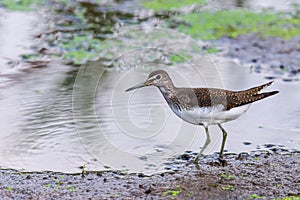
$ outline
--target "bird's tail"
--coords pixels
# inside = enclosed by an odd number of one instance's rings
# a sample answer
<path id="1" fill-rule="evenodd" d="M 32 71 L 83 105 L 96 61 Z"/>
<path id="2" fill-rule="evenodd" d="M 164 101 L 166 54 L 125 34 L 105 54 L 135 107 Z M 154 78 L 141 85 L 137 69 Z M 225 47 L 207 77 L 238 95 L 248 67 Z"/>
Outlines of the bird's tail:
<path id="1" fill-rule="evenodd" d="M 252 100 L 252 102 L 257 101 L 262 99 L 276 94 L 280 92 L 278 91 L 270 91 L 272 92 L 258 93 L 250 97 L 250 100 Z"/>
<path id="2" fill-rule="evenodd" d="M 280 92 L 278 91 L 273 91 L 261 93 L 259 93 L 261 90 L 269 86 L 274 82 L 272 81 L 265 84 L 255 87 L 248 89 L 243 91 L 237 92 L 237 96 L 239 100 L 239 104 L 242 105 L 255 102 L 256 101 L 260 100 L 265 98 L 276 94 Z"/>
<path id="3" fill-rule="evenodd" d="M 251 88 L 243 91 L 245 95 L 246 94 L 252 95 L 257 94 L 263 89 L 269 86 L 274 82 L 272 81 L 271 81 L 267 83 L 262 85 Z M 278 94 L 278 91 L 277 92 Z"/>

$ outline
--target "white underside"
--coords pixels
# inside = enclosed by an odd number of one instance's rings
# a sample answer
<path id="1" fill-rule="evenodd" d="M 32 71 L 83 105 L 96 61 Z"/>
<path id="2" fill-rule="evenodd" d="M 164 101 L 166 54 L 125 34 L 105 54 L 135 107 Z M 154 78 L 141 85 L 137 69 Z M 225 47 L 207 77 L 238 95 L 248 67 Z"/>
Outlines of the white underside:
<path id="1" fill-rule="evenodd" d="M 242 106 L 236 107 L 226 111 L 223 111 L 224 107 L 223 105 L 219 105 L 212 107 L 200 107 L 189 110 L 180 110 L 172 109 L 176 115 L 187 122 L 198 125 L 206 125 L 204 126 L 223 123 L 229 121 L 236 119 L 241 116 L 241 115 L 247 111 L 251 104 L 247 104 Z"/>

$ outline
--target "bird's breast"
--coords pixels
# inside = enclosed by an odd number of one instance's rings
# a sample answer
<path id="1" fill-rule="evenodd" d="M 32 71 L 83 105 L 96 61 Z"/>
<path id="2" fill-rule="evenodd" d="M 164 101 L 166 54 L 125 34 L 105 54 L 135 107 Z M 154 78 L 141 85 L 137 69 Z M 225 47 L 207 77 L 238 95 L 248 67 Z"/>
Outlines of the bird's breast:
<path id="1" fill-rule="evenodd" d="M 169 104 L 173 112 L 179 117 L 183 120 L 192 124 L 199 125 L 207 124 L 210 125 L 214 124 L 218 124 L 233 120 L 237 118 L 245 112 L 247 111 L 247 110 L 250 106 L 250 104 L 249 104 L 228 110 L 224 110 L 224 106 L 220 104 L 220 105 L 211 106 L 207 107 L 196 107 L 189 109 L 182 109 L 184 108 L 178 109 L 178 107 L 177 106 L 171 105 Z"/>

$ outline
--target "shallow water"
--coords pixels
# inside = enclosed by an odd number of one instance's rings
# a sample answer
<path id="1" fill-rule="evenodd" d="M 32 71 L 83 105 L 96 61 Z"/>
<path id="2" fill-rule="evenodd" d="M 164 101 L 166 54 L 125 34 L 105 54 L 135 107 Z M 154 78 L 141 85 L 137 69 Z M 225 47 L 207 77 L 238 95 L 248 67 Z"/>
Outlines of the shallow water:
<path id="1" fill-rule="evenodd" d="M 216 87 L 238 90 L 268 82 L 260 75 L 252 73 L 249 68 L 240 66 L 224 59 L 208 56 L 201 51 L 202 44 L 172 30 L 147 28 L 134 30 L 107 41 L 108 47 L 99 50 L 102 55 L 110 55 L 114 62 L 107 64 L 111 67 L 106 70 L 105 62 L 91 62 L 81 68 L 63 65 L 60 61 L 51 61 L 46 68 L 38 69 L 26 68 L 19 66 L 12 68 L 6 64 L 5 58 L 17 59 L 19 54 L 30 52 L 29 47 L 32 43 L 32 24 L 36 23 L 38 16 L 18 13 L 10 13 L 1 17 L 0 41 L 17 41 L 4 43 L 0 50 L 1 54 L 0 97 L 0 167 L 22 169 L 29 171 L 42 171 L 47 170 L 71 173 L 82 171 L 79 167 L 85 165 L 87 170 L 99 170 L 118 169 L 149 174 L 165 170 L 165 163 L 171 158 L 181 154 L 188 150 L 198 151 L 205 140 L 204 129 L 181 121 L 168 107 L 159 91 L 153 87 L 143 88 L 132 92 L 124 93 L 126 89 L 144 80 L 150 71 L 161 68 L 167 70 L 177 86 Z M 261 147 L 265 144 L 283 145 L 287 149 L 300 149 L 300 101 L 299 82 L 291 83 L 276 81 L 268 90 L 280 90 L 279 94 L 256 103 L 239 119 L 225 124 L 224 127 L 229 134 L 225 149 L 231 152 L 251 151 Z M 206 152 L 208 154 L 219 151 L 222 133 L 215 127 L 211 127 L 212 142 Z M 6 30 L 10 30 L 11 21 L 26 23 L 23 31 L 8 35 Z M 170 55 L 181 55 L 185 60 L 181 64 L 170 61 Z M 25 45 L 18 49 L 20 43 Z M 243 145 L 248 141 L 251 145 Z"/>
<path id="2" fill-rule="evenodd" d="M 80 172 L 79 166 L 86 164 L 88 170 L 104 170 L 108 168 L 128 170 L 132 172 L 152 173 L 164 170 L 164 164 L 168 159 L 181 154 L 188 150 L 198 151 L 205 141 L 203 128 L 183 122 L 171 112 L 158 90 L 153 87 L 145 88 L 129 93 L 124 93 L 125 89 L 143 80 L 147 75 L 148 71 L 121 72 L 107 71 L 102 75 L 98 86 L 97 82 L 99 77 L 96 72 L 88 73 L 93 69 L 98 72 L 100 63 L 92 63 L 87 68 L 85 80 L 76 80 L 81 83 L 73 94 L 73 108 L 72 104 L 72 86 L 76 72 L 72 68 L 61 65 L 61 71 L 57 71 L 58 64 L 22 77 L 18 83 L 1 92 L 1 125 L 0 159 L 2 167 L 41 171 L 46 170 L 69 172 Z M 250 151 L 267 144 L 282 145 L 289 149 L 299 149 L 300 143 L 299 111 L 300 107 L 296 97 L 299 93 L 299 84 L 276 82 L 271 89 L 277 89 L 281 92 L 273 97 L 254 104 L 247 113 L 237 120 L 224 125 L 229 134 L 226 149 L 230 152 Z M 218 86 L 233 89 L 243 89 L 267 82 L 256 74 L 250 74 L 248 69 L 225 62 L 220 70 L 224 84 Z M 195 78 L 193 69 L 182 67 L 173 67 L 168 69 L 176 85 L 205 86 L 204 80 Z M 220 132 L 216 127 L 212 127 L 212 144 L 205 153 L 209 154 L 219 150 L 221 141 Z M 246 146 L 242 142 L 252 142 Z"/>

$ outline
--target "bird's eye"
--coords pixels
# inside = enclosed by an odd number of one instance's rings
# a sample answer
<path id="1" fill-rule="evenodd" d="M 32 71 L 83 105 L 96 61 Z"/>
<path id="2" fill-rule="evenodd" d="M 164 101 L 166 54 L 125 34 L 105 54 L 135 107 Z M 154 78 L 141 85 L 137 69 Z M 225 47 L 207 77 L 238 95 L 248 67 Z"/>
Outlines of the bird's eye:
<path id="1" fill-rule="evenodd" d="M 161 75 L 157 75 L 156 78 L 157 79 L 161 79 Z"/>

